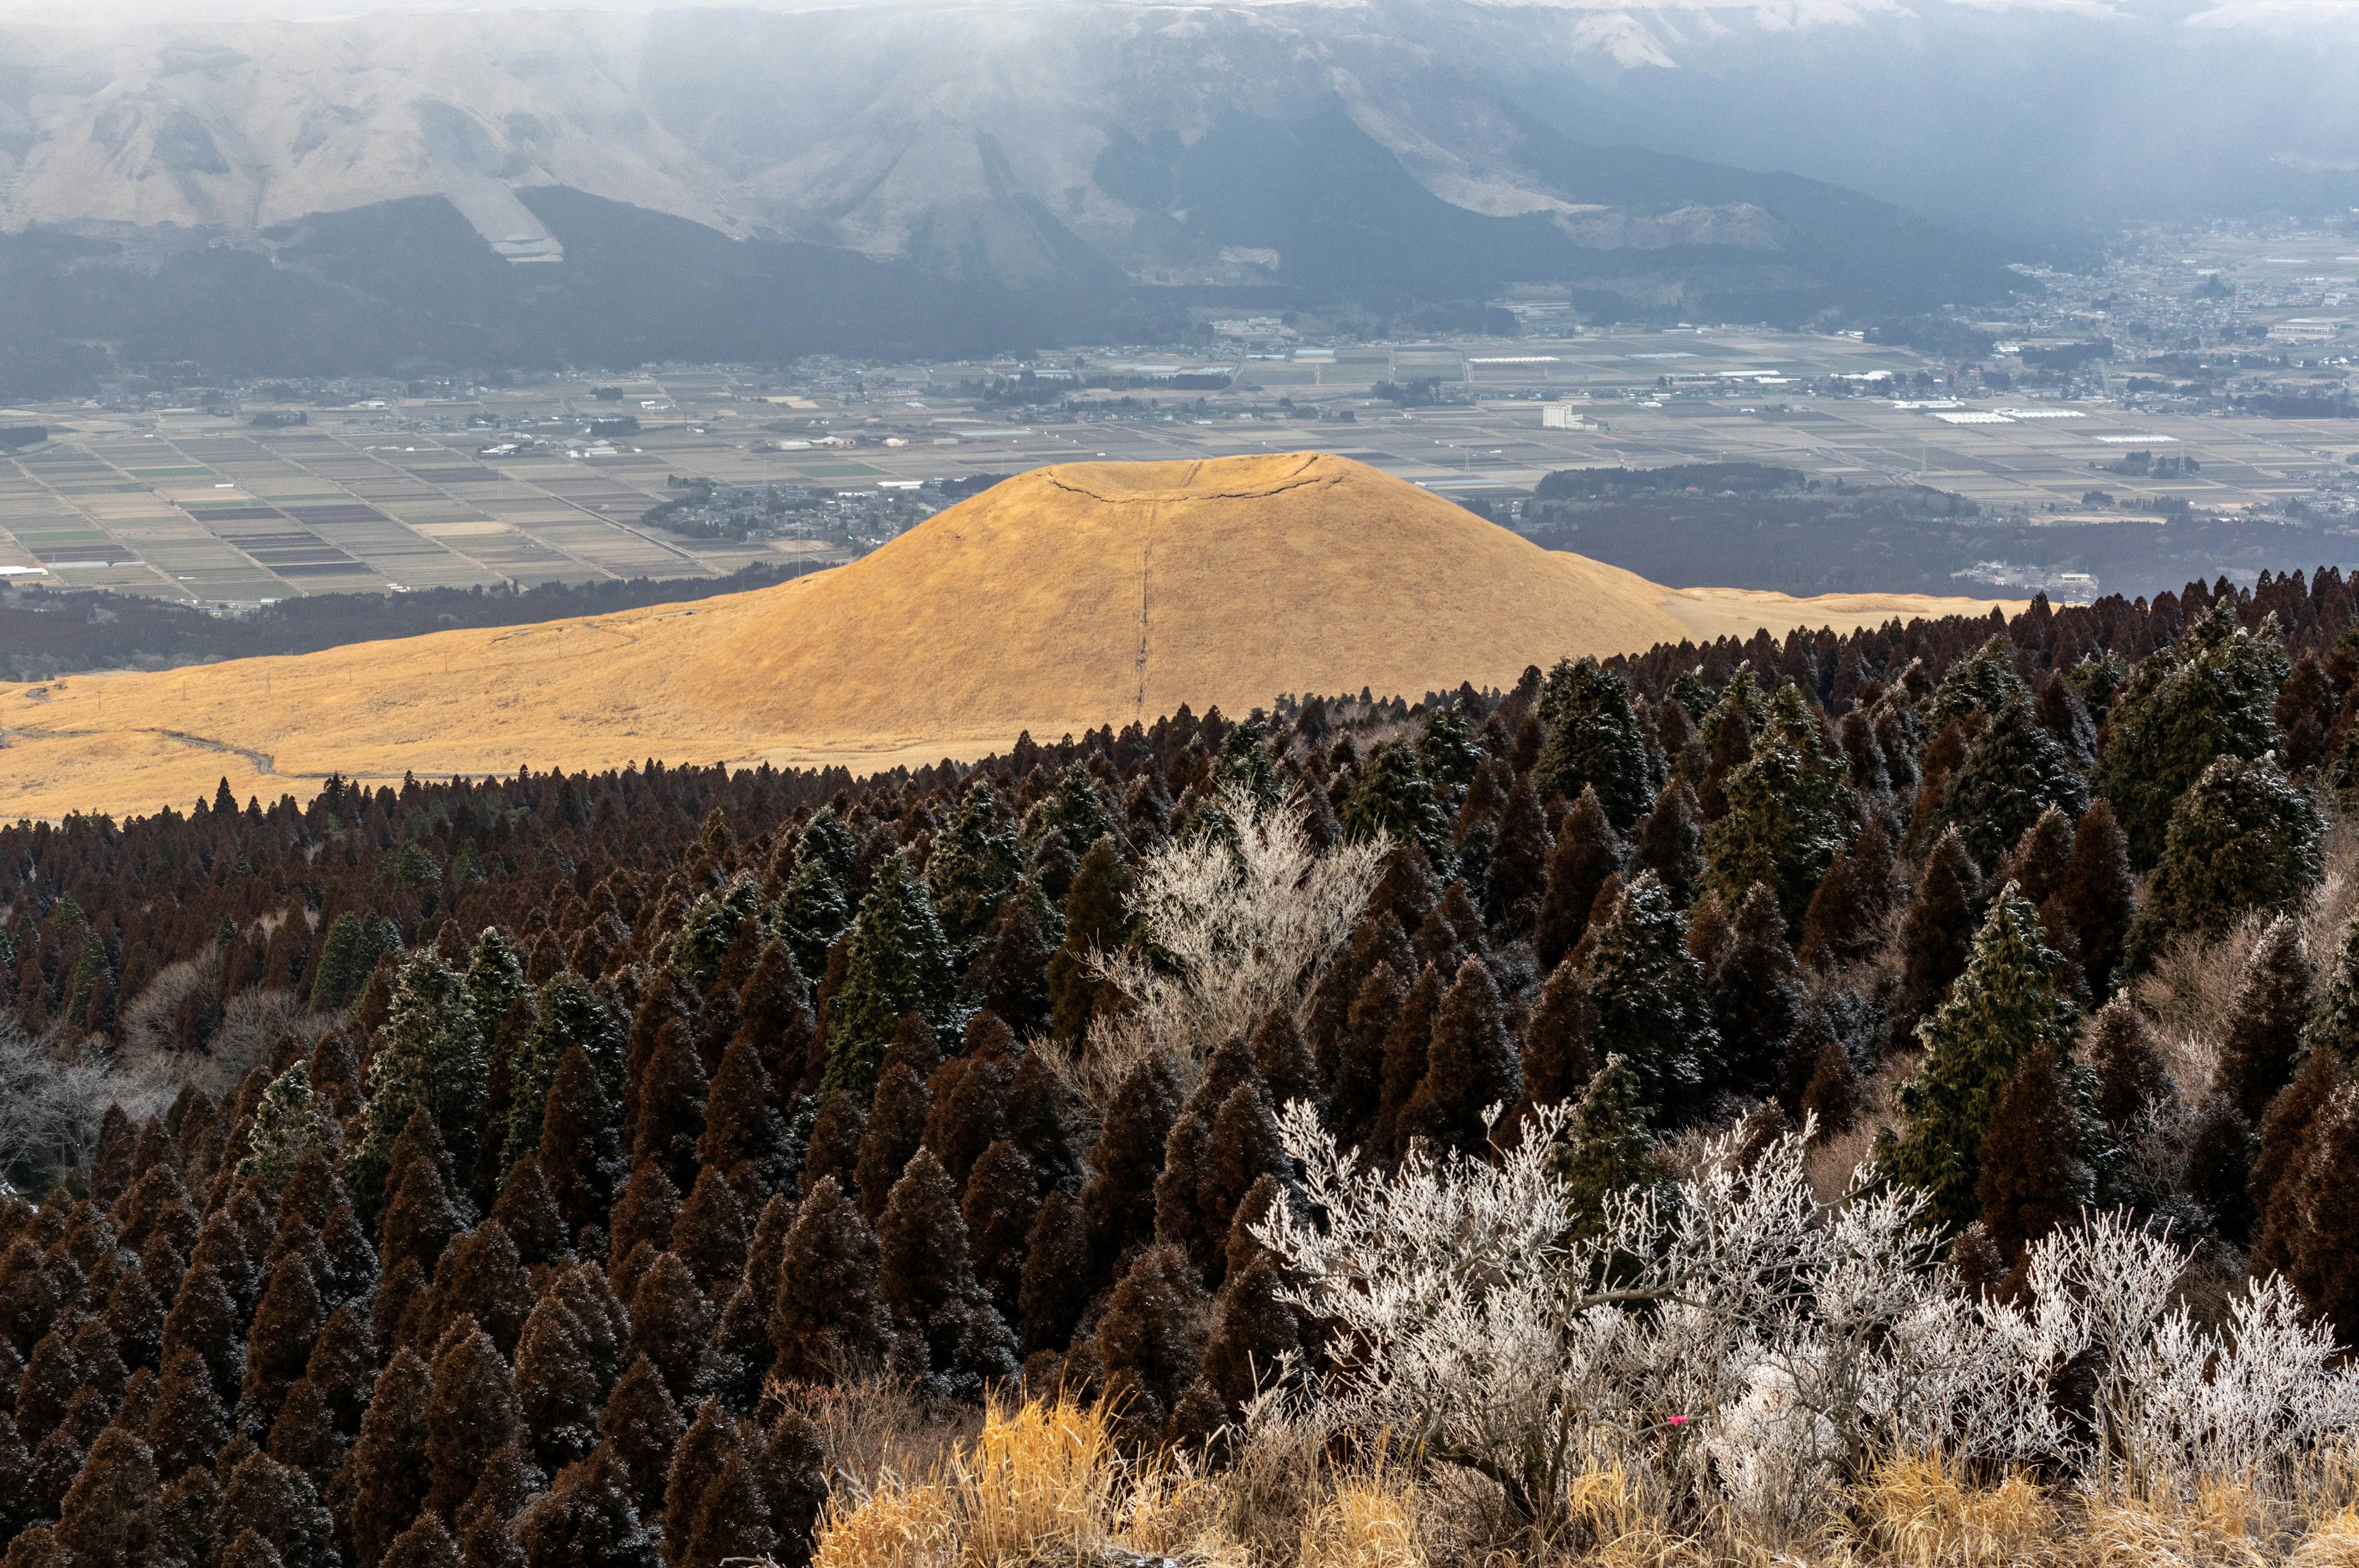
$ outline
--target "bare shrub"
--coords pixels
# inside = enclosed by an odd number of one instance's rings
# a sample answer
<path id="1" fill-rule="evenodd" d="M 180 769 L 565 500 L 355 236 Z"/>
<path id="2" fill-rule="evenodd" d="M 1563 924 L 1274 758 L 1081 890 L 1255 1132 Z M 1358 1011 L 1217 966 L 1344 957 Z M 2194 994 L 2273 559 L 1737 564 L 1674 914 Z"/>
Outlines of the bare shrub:
<path id="1" fill-rule="evenodd" d="M 12 1015 L 0 1014 L 0 1179 L 38 1184 L 64 1173 L 86 1169 L 94 1153 L 100 1123 L 109 1104 L 120 1103 L 135 1119 L 160 1110 L 169 1096 L 130 1080 L 98 1055 L 72 1049 L 57 1038 L 38 1039 L 27 1035 Z"/>

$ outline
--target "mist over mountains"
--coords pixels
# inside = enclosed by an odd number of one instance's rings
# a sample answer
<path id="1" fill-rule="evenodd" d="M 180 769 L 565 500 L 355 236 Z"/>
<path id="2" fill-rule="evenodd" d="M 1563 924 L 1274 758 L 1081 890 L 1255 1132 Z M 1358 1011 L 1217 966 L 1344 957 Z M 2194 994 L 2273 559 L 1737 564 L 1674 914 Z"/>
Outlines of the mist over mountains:
<path id="1" fill-rule="evenodd" d="M 2359 129 L 2340 102 L 2356 34 L 2330 8 L 2295 28 L 2281 9 L 2150 15 L 2087 1 L 2003 10 L 1850 0 L 1778 6 L 1228 4 L 1183 6 L 1020 2 L 823 9 L 375 13 L 329 19 L 0 27 L 0 319 L 17 390 L 84 375 L 95 359 L 199 359 L 224 373 L 355 370 L 496 351 L 513 363 L 700 355 L 722 339 L 745 358 L 810 351 L 947 352 L 1180 331 L 1185 304 L 1220 298 L 1386 313 L 1476 306 L 1512 283 L 1564 285 L 1585 315 L 1810 321 L 1995 299 L 2019 283 L 2002 265 L 2096 220 L 2359 202 Z M 695 254 L 701 272 L 648 276 Z"/>

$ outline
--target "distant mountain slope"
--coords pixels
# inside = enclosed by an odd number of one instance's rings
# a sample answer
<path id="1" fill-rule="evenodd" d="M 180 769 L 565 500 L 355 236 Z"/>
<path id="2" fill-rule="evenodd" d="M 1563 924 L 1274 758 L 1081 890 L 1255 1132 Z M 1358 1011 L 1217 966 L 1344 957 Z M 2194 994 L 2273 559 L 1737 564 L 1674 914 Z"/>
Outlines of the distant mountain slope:
<path id="1" fill-rule="evenodd" d="M 1024 729 L 1046 738 L 1190 706 L 1241 711 L 1290 691 L 1418 693 L 1466 679 L 1511 686 L 1527 665 L 1734 633 L 1988 610 L 1977 600 L 1870 595 L 1812 600 L 1711 589 L 1678 591 L 1572 554 L 1547 551 L 1406 481 L 1332 454 L 1296 453 L 1157 464 L 1088 463 L 1031 470 L 958 504 L 853 565 L 748 593 L 522 628 L 465 630 L 282 657 L 0 688 L 0 797 L 10 816 L 143 810 L 206 792 L 225 771 L 236 793 L 310 792 L 331 770 L 366 777 L 624 765 L 647 757 L 845 763 L 863 771 L 1003 750 Z"/>

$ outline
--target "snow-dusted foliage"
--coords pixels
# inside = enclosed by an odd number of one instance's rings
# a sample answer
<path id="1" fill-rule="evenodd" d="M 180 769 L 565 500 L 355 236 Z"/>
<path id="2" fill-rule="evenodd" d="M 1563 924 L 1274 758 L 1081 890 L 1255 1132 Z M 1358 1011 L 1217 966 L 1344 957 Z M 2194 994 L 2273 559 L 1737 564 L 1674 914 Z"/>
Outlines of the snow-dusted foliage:
<path id="1" fill-rule="evenodd" d="M 2302 1327 L 2282 1284 L 2258 1286 L 2215 1336 L 2169 1300 L 2181 1260 L 2167 1239 L 2104 1217 L 2043 1241 L 2033 1256 L 2031 1301 L 2020 1308 L 1967 1293 L 1944 1262 L 1923 1195 L 1862 1172 L 1838 1203 L 1818 1202 L 1804 1167 L 1805 1132 L 1789 1135 L 1745 1163 L 1734 1138 L 1712 1148 L 1698 1176 L 1667 1190 L 1632 1190 L 1609 1197 L 1603 1223 L 1576 1241 L 1572 1192 L 1549 1168 L 1563 1114 L 1542 1112 L 1535 1135 L 1487 1160 L 1415 1153 L 1392 1173 L 1363 1165 L 1299 1102 L 1282 1119 L 1288 1149 L 1304 1168 L 1306 1206 L 1282 1204 L 1255 1230 L 1294 1271 L 1292 1299 L 1332 1326 L 1332 1367 L 1294 1406 L 1299 1417 L 1411 1440 L 1431 1460 L 1469 1467 L 1495 1480 L 1518 1512 L 1544 1528 L 1563 1515 L 1570 1484 L 1586 1468 L 1612 1463 L 1701 1503 L 1722 1502 L 1763 1524 L 1802 1521 L 1885 1454 L 1937 1451 L 1973 1463 L 2060 1463 L 2089 1484 L 2180 1485 L 2199 1471 L 2267 1475 L 2331 1433 L 2359 1429 L 2359 1374 L 2333 1367 L 2331 1334 Z M 2100 1413 L 2093 1428 L 2070 1421 L 2053 1395 L 2060 1372 L 2100 1351 Z"/>
<path id="2" fill-rule="evenodd" d="M 1093 955 L 1094 972 L 1118 988 L 1132 1004 L 1121 1017 L 1099 1023 L 1093 1054 L 1104 1060 L 1128 1062 L 1142 1049 L 1168 1048 L 1181 1064 L 1200 1063 L 1222 1040 L 1251 1030 L 1273 1006 L 1287 1006 L 1303 1025 L 1320 974 L 1346 944 L 1374 887 L 1390 843 L 1381 836 L 1320 850 L 1306 830 L 1301 806 L 1290 801 L 1265 810 L 1248 789 L 1232 784 L 1216 796 L 1220 822 L 1234 826 L 1234 833 L 1204 832 L 1169 846 L 1144 861 L 1131 904 L 1139 940 L 1115 953 Z"/>

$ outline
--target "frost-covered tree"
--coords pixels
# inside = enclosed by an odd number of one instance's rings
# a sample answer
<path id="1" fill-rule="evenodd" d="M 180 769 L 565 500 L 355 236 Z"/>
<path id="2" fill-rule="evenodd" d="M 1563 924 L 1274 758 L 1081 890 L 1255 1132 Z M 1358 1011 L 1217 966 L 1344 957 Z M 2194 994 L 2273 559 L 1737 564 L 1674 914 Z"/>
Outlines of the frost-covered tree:
<path id="1" fill-rule="evenodd" d="M 1755 882 L 1766 883 L 1775 893 L 1790 928 L 1798 929 L 1811 895 L 1845 835 L 1842 809 L 1843 770 L 1839 754 L 1831 754 L 1821 742 L 1816 723 L 1793 686 L 1785 686 L 1768 701 L 1766 719 L 1756 731 L 1749 759 L 1729 770 L 1720 784 L 1727 808 L 1703 835 L 1704 891 L 1718 892 L 1729 908 L 1736 907 Z"/>
<path id="2" fill-rule="evenodd" d="M 2066 750 L 2039 721 L 2019 691 L 2003 701 L 1968 750 L 1964 762 L 1950 775 L 1942 792 L 1941 820 L 1957 825 L 1968 849 L 1981 867 L 1994 868 L 2051 806 L 2060 807 L 2068 817 L 2077 819 L 2087 805 L 2087 788 Z"/>
<path id="3" fill-rule="evenodd" d="M 1625 1057 L 1637 1081 L 1642 1100 L 1658 1114 L 1674 1119 L 1687 1116 L 1705 1085 L 1706 1065 L 1717 1058 L 1717 1038 L 1705 999 L 1701 968 L 1687 949 L 1686 925 L 1658 881 L 1648 871 L 1625 887 L 1604 921 L 1581 974 L 1594 1011 L 1590 1042 L 1595 1057 Z"/>
<path id="4" fill-rule="evenodd" d="M 257 1106 L 248 1139 L 248 1150 L 237 1167 L 240 1177 L 259 1176 L 273 1194 L 283 1190 L 304 1154 L 324 1143 L 324 1128 L 315 1105 L 306 1065 L 299 1060 L 270 1082 Z"/>
<path id="5" fill-rule="evenodd" d="M 484 1091 L 488 1057 L 461 976 L 441 961 L 429 946 L 408 955 L 399 968 L 385 1033 L 370 1066 L 370 1097 L 361 1137 L 347 1148 L 342 1179 L 357 1205 L 372 1212 L 384 1196 L 394 1143 L 414 1110 L 426 1110 L 462 1170 L 468 1162 L 457 1154 L 473 1147 L 473 1119 Z"/>
<path id="6" fill-rule="evenodd" d="M 925 871 L 929 897 L 950 941 L 960 950 L 971 949 L 980 939 L 1003 898 L 1023 877 L 1023 853 L 998 795 L 986 781 L 978 781 L 967 791 L 953 819 L 938 840 Z"/>
<path id="7" fill-rule="evenodd" d="M 1648 810 L 1655 789 L 1643 735 L 1625 676 L 1603 669 L 1594 658 L 1560 661 L 1546 676 L 1537 710 L 1549 730 L 1535 773 L 1535 784 L 1544 800 L 1556 795 L 1576 799 L 1585 787 L 1594 787 L 1615 831 L 1625 832 Z"/>
<path id="8" fill-rule="evenodd" d="M 503 1167 L 538 1151 L 548 1092 L 567 1050 L 581 1045 L 609 1098 L 618 1097 L 623 1086 L 626 1031 L 580 977 L 566 969 L 552 977 L 538 993 L 533 1026 L 509 1063 L 509 1111 L 502 1153 Z"/>
<path id="9" fill-rule="evenodd" d="M 1424 772 L 1415 747 L 1407 741 L 1393 741 L 1375 748 L 1341 815 L 1347 838 L 1363 845 L 1382 838 L 1418 843 L 1432 865 L 1442 868 L 1452 863 L 1451 822 Z M 1223 814 L 1235 819 L 1226 803 L 1232 796 L 1222 796 Z"/>
<path id="10" fill-rule="evenodd" d="M 2272 761 L 2247 762 L 2224 755 L 2207 767 L 2172 809 L 2166 845 L 2130 938 L 2129 966 L 2135 970 L 2175 934 L 2218 937 L 2249 911 L 2288 908 L 2321 879 L 2322 818 L 2306 790 L 2286 779 Z"/>
<path id="11" fill-rule="evenodd" d="M 844 983 L 829 1006 L 827 1088 L 843 1091 L 864 1101 L 874 1088 L 878 1065 L 904 1014 L 918 1011 L 940 1035 L 954 1034 L 964 1022 L 955 994 L 956 980 L 948 939 L 905 853 L 896 850 L 879 869 L 853 931 Z"/>

